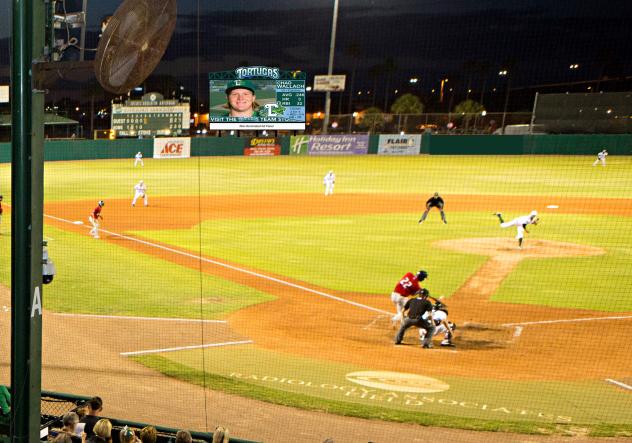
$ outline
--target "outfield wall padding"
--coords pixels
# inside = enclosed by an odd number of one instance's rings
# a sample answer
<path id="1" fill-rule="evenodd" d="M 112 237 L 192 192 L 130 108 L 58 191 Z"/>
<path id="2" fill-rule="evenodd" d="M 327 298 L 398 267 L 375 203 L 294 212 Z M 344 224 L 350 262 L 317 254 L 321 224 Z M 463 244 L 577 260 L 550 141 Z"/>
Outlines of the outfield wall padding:
<path id="1" fill-rule="evenodd" d="M 508 135 L 504 136 L 476 135 L 436 135 L 424 134 L 422 137 L 422 153 L 426 147 L 430 155 L 519 155 L 523 154 L 523 136 Z M 425 147 L 423 141 L 425 137 L 427 144 Z"/>
<path id="2" fill-rule="evenodd" d="M 433 135 L 426 132 L 421 139 L 421 154 L 441 155 L 594 155 L 602 149 L 607 149 L 610 155 L 632 155 L 632 134 L 611 135 L 607 134 L 583 135 Z M 49 161 L 124 158 L 133 159 L 136 152 L 141 151 L 145 158 L 153 158 L 153 139 L 119 139 L 115 140 L 53 140 L 45 142 L 45 160 Z M 243 155 L 248 138 L 242 137 L 228 136 L 226 137 L 200 137 L 191 139 L 191 156 L 236 156 Z M 11 162 L 11 143 L 0 143 L 0 163 Z M 370 135 L 368 154 L 377 154 L 379 135 Z M 290 140 L 289 136 L 279 137 L 282 155 L 288 155 Z"/>
<path id="3" fill-rule="evenodd" d="M 585 135 L 528 135 L 524 136 L 524 154 L 574 155 L 595 155 L 603 149 L 607 149 L 610 155 L 632 155 L 632 134 L 627 134 L 613 135 L 607 134 Z"/>

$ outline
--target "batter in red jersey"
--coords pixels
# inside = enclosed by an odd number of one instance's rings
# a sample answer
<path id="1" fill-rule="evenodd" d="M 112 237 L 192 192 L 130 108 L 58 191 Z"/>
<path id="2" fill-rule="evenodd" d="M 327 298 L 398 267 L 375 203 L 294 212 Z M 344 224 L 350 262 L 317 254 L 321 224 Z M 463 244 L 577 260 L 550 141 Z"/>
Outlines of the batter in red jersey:
<path id="1" fill-rule="evenodd" d="M 100 200 L 97 205 L 88 218 L 89 221 L 93 227 L 90 231 L 90 235 L 91 235 L 95 238 L 99 238 L 98 230 L 100 222 L 103 218 L 101 214 L 102 208 L 104 205 L 104 201 Z"/>
<path id="2" fill-rule="evenodd" d="M 397 284 L 391 295 L 391 300 L 395 305 L 397 314 L 392 317 L 392 321 L 394 325 L 398 322 L 402 323 L 403 317 L 404 306 L 409 296 L 410 297 L 418 293 L 421 289 L 419 283 L 427 278 L 428 275 L 426 271 L 421 270 L 415 275 L 409 272 L 402 277 Z"/>

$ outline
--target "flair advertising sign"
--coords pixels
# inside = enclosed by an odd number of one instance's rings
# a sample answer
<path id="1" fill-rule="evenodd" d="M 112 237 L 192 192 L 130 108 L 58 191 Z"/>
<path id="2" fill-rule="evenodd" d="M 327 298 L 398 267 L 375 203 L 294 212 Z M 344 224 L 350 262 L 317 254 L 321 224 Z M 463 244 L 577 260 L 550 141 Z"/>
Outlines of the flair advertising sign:
<path id="1" fill-rule="evenodd" d="M 191 145 L 190 138 L 186 137 L 175 137 L 171 138 L 155 138 L 154 143 L 153 158 L 161 159 L 170 158 L 189 158 L 191 149 L 190 148 Z"/>
<path id="2" fill-rule="evenodd" d="M 384 134 L 379 136 L 378 145 L 378 154 L 385 155 L 418 155 L 420 152 L 422 135 L 418 134 L 411 135 L 389 134 Z"/>

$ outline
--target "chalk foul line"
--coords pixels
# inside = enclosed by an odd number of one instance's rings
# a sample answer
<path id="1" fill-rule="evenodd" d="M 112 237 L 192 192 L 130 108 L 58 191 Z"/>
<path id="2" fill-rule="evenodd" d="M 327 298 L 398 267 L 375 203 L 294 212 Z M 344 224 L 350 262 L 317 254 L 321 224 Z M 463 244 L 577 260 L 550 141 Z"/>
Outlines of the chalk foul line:
<path id="1" fill-rule="evenodd" d="M 228 264 L 182 251 L 172 248 L 136 238 L 103 229 L 99 230 L 110 235 L 114 236 L 155 248 L 167 251 L 176 254 L 191 258 L 246 274 L 287 286 L 337 301 L 343 303 L 349 304 L 367 310 L 390 315 L 393 313 L 349 300 L 309 288 L 296 284 L 273 277 Z M 74 224 L 73 222 L 65 219 L 50 215 L 44 213 L 44 216 L 55 220 L 70 224 Z"/>
<path id="2" fill-rule="evenodd" d="M 123 356 L 133 356 L 160 353 L 173 352 L 186 350 L 199 349 L 214 347 L 233 346 L 237 345 L 250 344 L 255 342 L 251 340 L 246 340 L 244 341 L 238 341 L 218 343 L 214 343 L 201 345 L 185 346 L 169 348 L 158 349 L 137 351 L 127 352 L 121 352 L 120 355 Z"/>
<path id="3" fill-rule="evenodd" d="M 622 382 L 617 381 L 612 379 L 605 379 L 606 382 L 616 385 L 625 389 L 630 390 L 632 391 L 632 386 L 629 385 Z"/>
<path id="4" fill-rule="evenodd" d="M 59 316 L 72 317 L 98 318 L 105 319 L 125 320 L 142 321 L 166 321 L 179 322 L 202 323 L 220 323 L 224 324 L 228 321 L 222 320 L 213 320 L 195 319 L 177 318 L 155 317 L 147 317 L 125 316 L 106 315 L 86 314 L 64 313 L 51 313 L 51 315 Z"/>
<path id="5" fill-rule="evenodd" d="M 568 323 L 579 322 L 592 321 L 615 320 L 623 320 L 632 319 L 632 315 L 627 316 L 620 316 L 598 317 L 585 318 L 569 319 L 547 320 L 543 321 L 521 322 L 517 323 L 511 323 L 501 324 L 505 327 L 519 326 L 547 324 Z"/>

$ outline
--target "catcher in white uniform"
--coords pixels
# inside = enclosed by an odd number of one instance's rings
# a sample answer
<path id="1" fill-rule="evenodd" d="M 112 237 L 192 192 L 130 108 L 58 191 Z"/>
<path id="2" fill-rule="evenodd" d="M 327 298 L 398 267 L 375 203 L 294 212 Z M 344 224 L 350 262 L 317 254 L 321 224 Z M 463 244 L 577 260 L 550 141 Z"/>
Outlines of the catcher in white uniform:
<path id="1" fill-rule="evenodd" d="M 499 218 L 501 228 L 505 228 L 513 226 L 516 226 L 517 232 L 515 237 L 518 241 L 519 248 L 522 248 L 522 245 L 525 232 L 529 232 L 525 227 L 530 224 L 536 225 L 539 221 L 537 210 L 533 210 L 529 215 L 524 215 L 507 222 L 504 221 L 502 214 L 498 212 L 493 214 Z"/>
<path id="2" fill-rule="evenodd" d="M 134 197 L 132 202 L 132 206 L 134 207 L 136 203 L 136 202 L 139 198 L 143 198 L 144 200 L 144 206 L 148 206 L 148 199 L 146 191 L 147 191 L 146 185 L 144 184 L 143 180 L 140 180 L 134 187 Z"/>
<path id="3" fill-rule="evenodd" d="M 434 301 L 432 314 L 435 327 L 434 335 L 437 336 L 444 333 L 444 339 L 441 341 L 440 346 L 449 347 L 454 347 L 452 340 L 456 324 L 447 320 L 448 316 L 448 310 L 446 305 L 442 301 L 443 298 L 436 299 L 433 297 L 428 297 Z M 423 342 L 426 333 L 425 329 L 419 329 L 420 340 Z"/>

